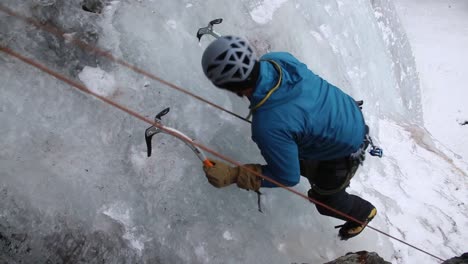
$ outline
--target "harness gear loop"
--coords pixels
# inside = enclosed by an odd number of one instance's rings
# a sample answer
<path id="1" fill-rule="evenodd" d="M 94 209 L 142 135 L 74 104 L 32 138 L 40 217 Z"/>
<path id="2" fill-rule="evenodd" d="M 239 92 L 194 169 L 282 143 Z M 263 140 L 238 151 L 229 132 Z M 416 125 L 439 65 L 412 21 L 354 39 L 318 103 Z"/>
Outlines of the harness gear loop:
<path id="1" fill-rule="evenodd" d="M 374 144 L 369 132 L 369 128 L 366 124 L 366 134 L 363 143 L 359 149 L 355 152 L 350 155 L 347 159 L 347 165 L 349 169 L 347 173 L 346 177 L 343 183 L 338 187 L 334 189 L 329 190 L 320 188 L 316 184 L 312 185 L 312 189 L 316 192 L 321 195 L 332 195 L 337 193 L 349 186 L 350 181 L 354 176 L 359 166 L 363 164 L 365 157 L 366 149 L 371 145 L 369 152 L 371 156 L 376 156 L 382 158 L 383 154 L 383 150 L 379 147 Z M 362 101 L 359 101 L 357 106 L 362 107 Z"/>
<path id="2" fill-rule="evenodd" d="M 281 66 L 279 64 L 272 60 L 265 60 L 273 64 L 273 66 L 277 69 L 279 73 L 279 77 L 278 81 L 274 87 L 270 89 L 266 96 L 256 105 L 253 107 L 251 109 L 246 119 L 249 120 L 255 110 L 262 106 L 269 98 L 280 86 L 282 81 L 283 75 Z"/>

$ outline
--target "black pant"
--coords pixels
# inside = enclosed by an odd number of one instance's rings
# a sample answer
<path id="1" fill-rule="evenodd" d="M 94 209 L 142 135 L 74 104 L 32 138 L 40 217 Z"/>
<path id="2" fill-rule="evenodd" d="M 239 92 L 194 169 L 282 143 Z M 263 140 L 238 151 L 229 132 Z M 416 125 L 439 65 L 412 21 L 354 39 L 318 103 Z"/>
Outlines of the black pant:
<path id="1" fill-rule="evenodd" d="M 357 196 L 348 194 L 345 189 L 348 185 L 343 186 L 349 176 L 349 173 L 354 174 L 360 163 L 352 161 L 349 157 L 345 158 L 340 158 L 335 160 L 321 161 L 301 160 L 301 175 L 308 179 L 312 187 L 308 193 L 309 197 L 321 202 L 339 211 L 355 218 L 361 221 L 365 221 L 373 207 L 371 203 Z M 348 219 L 329 210 L 320 205 L 315 204 L 320 214 L 329 216 L 348 221 Z M 320 190 L 332 191 L 333 194 L 325 194 Z M 335 192 L 331 190 L 335 190 L 341 186 L 344 188 Z"/>

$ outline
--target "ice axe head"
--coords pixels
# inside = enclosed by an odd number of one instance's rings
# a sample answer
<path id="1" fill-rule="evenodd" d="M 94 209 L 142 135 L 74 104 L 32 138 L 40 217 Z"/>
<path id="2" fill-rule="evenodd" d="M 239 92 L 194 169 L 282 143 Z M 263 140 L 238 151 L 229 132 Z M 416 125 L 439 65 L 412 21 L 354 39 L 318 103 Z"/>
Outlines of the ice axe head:
<path id="1" fill-rule="evenodd" d="M 152 150 L 151 141 L 152 137 L 156 134 L 163 132 L 160 128 L 154 126 L 150 126 L 152 127 L 147 128 L 145 132 L 145 139 L 147 146 L 147 156 L 150 157 L 151 155 Z M 166 108 L 155 116 L 154 121 L 156 123 L 160 124 L 162 116 L 166 115 L 169 112 L 170 108 Z"/>
<path id="2" fill-rule="evenodd" d="M 222 18 L 220 18 L 210 21 L 207 27 L 203 27 L 199 29 L 197 33 L 197 37 L 199 40 L 200 41 L 202 36 L 206 34 L 209 34 L 216 38 L 219 38 L 221 35 L 217 33 L 213 30 L 213 26 L 216 24 L 220 24 L 223 20 Z"/>

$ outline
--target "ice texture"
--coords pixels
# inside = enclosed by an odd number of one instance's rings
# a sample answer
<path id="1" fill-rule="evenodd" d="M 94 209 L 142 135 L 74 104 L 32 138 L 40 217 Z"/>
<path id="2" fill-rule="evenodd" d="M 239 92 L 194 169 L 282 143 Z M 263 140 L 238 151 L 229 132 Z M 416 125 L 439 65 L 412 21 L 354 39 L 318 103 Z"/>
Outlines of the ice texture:
<path id="1" fill-rule="evenodd" d="M 172 108 L 163 121 L 216 151 L 244 163 L 264 162 L 250 135 L 249 124 L 98 55 L 73 45 L 74 38 L 99 47 L 130 63 L 241 115 L 248 115 L 248 102 L 215 88 L 203 75 L 200 60 L 203 50 L 212 39 L 208 35 L 199 43 L 194 33 L 213 19 L 223 17 L 225 22 L 215 27 L 219 33 L 246 36 L 260 54 L 270 51 L 288 51 L 308 65 L 310 69 L 356 98 L 365 101 L 363 110 L 376 142 L 384 148 L 385 159 L 370 158 L 352 181 L 350 191 L 367 199 L 377 206 L 379 213 L 371 225 L 444 258 L 460 255 L 465 250 L 467 234 L 467 163 L 437 141 L 424 129 L 418 76 L 410 46 L 391 1 L 375 0 L 215 1 L 161 0 L 118 1 L 41 0 L 2 0 L 1 4 L 48 25 L 61 27 L 65 38 L 53 35 L 0 12 L 0 43 L 84 84 L 89 88 L 150 118 L 166 107 Z M 348 242 L 339 241 L 333 226 L 342 222 L 319 215 L 312 204 L 282 189 L 263 189 L 262 204 L 265 213 L 257 212 L 257 194 L 233 187 L 218 190 L 207 183 L 199 160 L 182 142 L 162 133 L 153 138 L 153 155 L 147 159 L 144 132 L 148 125 L 4 53 L 0 54 L 0 261 L 11 263 L 324 263 L 351 251 L 374 251 L 393 263 L 439 263 L 435 259 L 369 229 Z M 305 193 L 310 186 L 303 180 L 294 189 Z"/>

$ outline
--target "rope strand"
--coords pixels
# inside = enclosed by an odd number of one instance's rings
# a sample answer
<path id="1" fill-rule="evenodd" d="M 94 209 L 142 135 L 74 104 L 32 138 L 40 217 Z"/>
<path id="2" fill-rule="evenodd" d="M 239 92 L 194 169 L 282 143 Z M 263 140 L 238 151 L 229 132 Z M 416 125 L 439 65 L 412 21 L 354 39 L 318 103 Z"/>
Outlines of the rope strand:
<path id="1" fill-rule="evenodd" d="M 176 90 L 186 94 L 198 100 L 218 109 L 242 120 L 246 122 L 251 123 L 251 121 L 210 101 L 189 91 L 178 86 L 159 77 L 136 66 L 122 59 L 116 57 L 112 54 L 95 46 L 86 43 L 78 39 L 73 38 L 70 43 L 82 49 L 101 56 L 106 58 L 131 70 L 137 73 L 145 76 L 162 84 L 172 88 Z M 65 40 L 65 32 L 57 27 L 51 26 L 46 24 L 42 24 L 29 17 L 24 16 L 17 13 L 1 5 L 0 6 L 0 11 L 15 17 L 24 21 L 27 23 L 32 25 L 39 29 L 44 30 L 60 38 Z"/>

